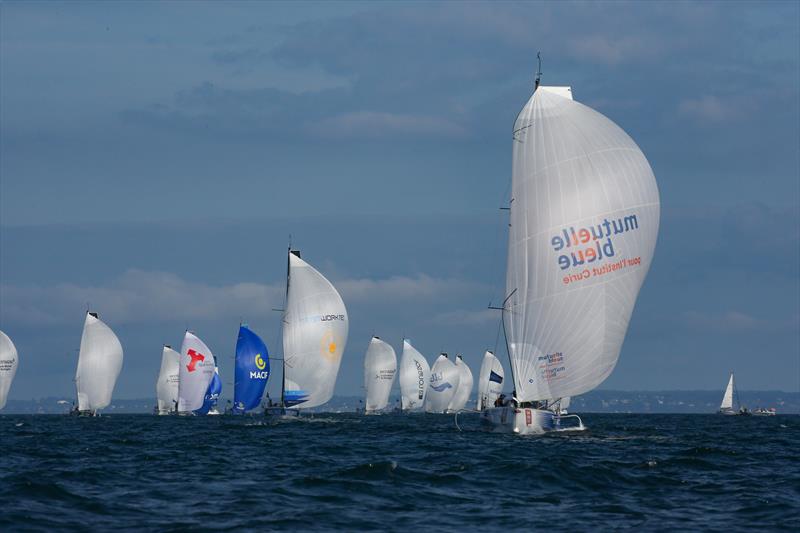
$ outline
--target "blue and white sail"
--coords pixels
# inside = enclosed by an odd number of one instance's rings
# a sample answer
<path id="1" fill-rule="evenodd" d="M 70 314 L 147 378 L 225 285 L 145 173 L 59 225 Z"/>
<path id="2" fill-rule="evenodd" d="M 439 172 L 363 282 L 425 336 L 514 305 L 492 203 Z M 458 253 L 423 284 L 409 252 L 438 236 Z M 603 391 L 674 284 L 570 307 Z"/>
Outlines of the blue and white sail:
<path id="1" fill-rule="evenodd" d="M 477 410 L 482 410 L 493 406 L 502 391 L 504 376 L 503 368 L 501 363 L 495 355 L 490 351 L 486 351 L 484 357 L 479 374 L 478 389 Z"/>
<path id="2" fill-rule="evenodd" d="M 259 406 L 270 375 L 269 355 L 265 344 L 260 337 L 245 325 L 241 325 L 239 331 L 236 347 L 233 414 L 241 414 Z"/>
<path id="3" fill-rule="evenodd" d="M 219 397 L 222 391 L 222 382 L 219 375 L 219 370 L 215 362 L 214 373 L 203 400 L 202 407 L 194 412 L 199 415 L 218 414 L 217 407 Z"/>

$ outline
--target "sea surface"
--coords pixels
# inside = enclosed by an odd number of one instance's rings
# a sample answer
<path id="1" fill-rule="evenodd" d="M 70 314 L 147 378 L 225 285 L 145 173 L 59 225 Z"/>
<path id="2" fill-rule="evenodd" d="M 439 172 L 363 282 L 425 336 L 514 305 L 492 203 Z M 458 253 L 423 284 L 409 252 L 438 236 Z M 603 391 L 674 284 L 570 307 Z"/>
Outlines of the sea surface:
<path id="1" fill-rule="evenodd" d="M 462 531 L 643 529 L 648 530 L 800 530 L 800 416 L 732 417 L 705 415 L 583 414 L 586 431 L 525 437 L 481 431 L 475 415 L 461 414 L 462 432 L 455 427 L 452 416 L 426 414 L 365 416 L 350 414 L 321 414 L 305 419 L 269 421 L 261 417 L 158 417 L 146 415 L 112 415 L 78 419 L 64 415 L 0 415 L 0 530 L 317 530 Z"/>

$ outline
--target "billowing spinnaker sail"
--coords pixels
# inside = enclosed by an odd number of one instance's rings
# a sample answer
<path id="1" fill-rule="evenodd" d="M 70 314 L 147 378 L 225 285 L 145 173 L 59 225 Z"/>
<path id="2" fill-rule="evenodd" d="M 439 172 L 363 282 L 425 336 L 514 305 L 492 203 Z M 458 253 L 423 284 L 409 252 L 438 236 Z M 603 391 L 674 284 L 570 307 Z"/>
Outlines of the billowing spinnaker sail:
<path id="1" fill-rule="evenodd" d="M 78 410 L 83 411 L 92 411 L 106 407 L 110 404 L 116 381 L 121 371 L 123 360 L 123 350 L 117 337 L 112 330 L 93 313 L 87 313 L 83 330 L 80 347 L 78 365 L 75 377 L 78 401 Z"/>
<path id="2" fill-rule="evenodd" d="M 397 367 L 395 351 L 390 345 L 377 337 L 373 337 L 366 352 L 364 365 L 366 397 L 365 410 L 369 412 L 383 409 L 387 406 Z"/>
<path id="3" fill-rule="evenodd" d="M 493 406 L 502 391 L 504 376 L 502 365 L 498 358 L 490 351 L 486 351 L 484 356 L 479 375 L 478 390 L 477 409 L 482 410 Z"/>
<path id="4" fill-rule="evenodd" d="M 720 407 L 721 410 L 733 409 L 734 378 L 733 372 L 731 373 L 727 387 L 722 401 Z"/>
<path id="5" fill-rule="evenodd" d="M 190 412 L 201 408 L 210 383 L 215 373 L 215 361 L 212 353 L 205 343 L 192 333 L 187 330 L 182 344 L 180 357 L 178 407 L 178 412 Z"/>
<path id="6" fill-rule="evenodd" d="M 399 379 L 401 394 L 401 410 L 410 410 L 422 408 L 424 404 L 431 373 L 429 365 L 424 356 L 412 346 L 409 340 L 405 339 L 403 343 L 403 350 L 400 363 L 399 375 Z"/>
<path id="7" fill-rule="evenodd" d="M 346 308 L 339 294 L 330 282 L 311 266 L 294 254 L 289 253 L 289 284 L 283 332 L 283 340 L 285 371 L 284 400 L 286 405 L 301 408 L 311 408 L 326 403 L 332 396 L 348 334 L 348 318 Z"/>
<path id="8" fill-rule="evenodd" d="M 8 393 L 16 372 L 18 364 L 18 353 L 11 339 L 4 333 L 0 330 L 0 409 L 5 407 Z"/>
<path id="9" fill-rule="evenodd" d="M 447 354 L 441 354 L 435 362 L 431 370 L 431 376 L 425 402 L 425 408 L 426 412 L 435 413 L 444 413 L 447 409 L 459 385 L 460 375 L 460 371 L 458 367 L 448 359 Z"/>
<path id="10" fill-rule="evenodd" d="M 234 402 L 233 411 L 240 413 L 259 407 L 270 373 L 269 355 L 267 349 L 262 339 L 245 325 L 241 324 L 236 345 L 235 367 Z"/>
<path id="11" fill-rule="evenodd" d="M 179 376 L 180 354 L 168 346 L 164 346 L 162 354 L 162 359 L 161 366 L 157 383 L 157 394 L 158 410 L 159 414 L 167 414 L 175 410 L 178 397 Z"/>
<path id="12" fill-rule="evenodd" d="M 458 386 L 448 406 L 447 410 L 451 412 L 459 411 L 465 407 L 471 394 L 474 382 L 473 376 L 471 371 L 460 355 L 456 355 L 455 365 L 459 371 L 459 375 Z"/>
<path id="13" fill-rule="evenodd" d="M 543 400 L 580 394 L 596 387 L 612 372 L 618 358 L 635 301 L 652 259 L 659 223 L 659 196 L 654 175 L 641 150 L 625 132 L 601 114 L 546 87 L 539 87 L 520 113 L 514 127 L 511 213 L 506 287 L 507 297 L 504 313 L 512 372 L 519 401 Z"/>
<path id="14" fill-rule="evenodd" d="M 204 396 L 202 406 L 194 413 L 201 415 L 206 415 L 217 406 L 220 395 L 222 391 L 222 382 L 219 375 L 219 370 L 215 363 L 214 373 Z"/>

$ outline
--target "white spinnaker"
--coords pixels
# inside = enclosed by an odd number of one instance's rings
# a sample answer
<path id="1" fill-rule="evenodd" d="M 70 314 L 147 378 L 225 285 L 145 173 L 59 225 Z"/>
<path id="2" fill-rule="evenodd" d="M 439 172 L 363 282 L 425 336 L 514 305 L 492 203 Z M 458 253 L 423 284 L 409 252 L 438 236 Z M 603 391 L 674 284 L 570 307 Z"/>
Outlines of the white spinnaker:
<path id="1" fill-rule="evenodd" d="M 481 410 L 492 407 L 502 391 L 504 377 L 504 373 L 502 365 L 499 359 L 490 351 L 486 351 L 481 366 L 479 374 L 478 387 L 477 409 Z"/>
<path id="2" fill-rule="evenodd" d="M 422 408 L 424 404 L 430 379 L 431 371 L 428 363 L 424 356 L 417 350 L 413 346 L 409 340 L 405 339 L 403 342 L 403 350 L 400 363 L 399 375 L 399 379 L 401 394 L 401 410 L 412 410 Z"/>
<path id="3" fill-rule="evenodd" d="M 446 354 L 441 354 L 435 362 L 431 370 L 431 376 L 425 402 L 425 411 L 431 413 L 444 413 L 447 409 L 459 385 L 460 375 L 460 370 L 454 363 L 449 360 Z"/>
<path id="4" fill-rule="evenodd" d="M 373 337 L 366 352 L 364 365 L 366 397 L 365 410 L 368 412 L 380 410 L 386 408 L 397 369 L 397 362 L 394 349 L 387 343 L 377 337 Z"/>
<path id="5" fill-rule="evenodd" d="M 463 360 L 462 356 L 456 355 L 455 365 L 459 371 L 459 377 L 458 386 L 448 406 L 447 410 L 451 412 L 457 412 L 465 407 L 471 394 L 474 382 L 473 375 L 467 364 Z"/>
<path id="6" fill-rule="evenodd" d="M 538 88 L 520 113 L 514 126 L 511 216 L 506 284 L 507 298 L 504 314 L 514 383 L 519 401 L 544 400 L 580 394 L 596 387 L 611 373 L 618 359 L 635 301 L 652 259 L 659 225 L 659 194 L 653 173 L 641 150 L 626 133 L 603 115 L 565 96 L 565 89 Z"/>
<path id="7" fill-rule="evenodd" d="M 123 362 L 123 350 L 119 340 L 112 330 L 94 314 L 87 312 L 82 335 L 75 381 L 77 390 L 78 406 L 79 411 L 93 411 L 104 408 L 110 404 L 116 381 L 121 371 Z"/>
<path id="8" fill-rule="evenodd" d="M 560 399 L 559 402 L 560 408 L 562 411 L 566 411 L 569 407 L 571 402 L 571 397 L 567 396 Z"/>
<path id="9" fill-rule="evenodd" d="M 157 383 L 157 396 L 158 410 L 159 414 L 166 414 L 175 410 L 176 403 L 178 400 L 180 354 L 168 346 L 164 346 L 162 354 L 162 361 Z"/>
<path id="10" fill-rule="evenodd" d="M 733 409 L 734 376 L 733 373 L 731 373 L 727 387 L 724 394 L 723 399 L 721 403 L 720 408 L 722 410 Z"/>
<path id="11" fill-rule="evenodd" d="M 341 297 L 334 287 L 325 277 L 295 254 L 289 253 L 289 285 L 283 331 L 283 343 L 285 363 L 285 400 L 296 408 L 309 408 L 325 404 L 332 396 L 348 335 L 348 314 Z"/>
<path id="12" fill-rule="evenodd" d="M 18 354 L 15 346 L 11 340 L 4 332 L 0 331 L 0 410 L 6 405 L 8 393 L 15 375 L 18 364 Z"/>
<path id="13" fill-rule="evenodd" d="M 186 331 L 181 348 L 179 370 L 178 403 L 178 411 L 185 413 L 193 411 L 202 407 L 206 391 L 215 373 L 215 363 L 213 354 L 208 346 L 198 337 L 191 332 Z"/>

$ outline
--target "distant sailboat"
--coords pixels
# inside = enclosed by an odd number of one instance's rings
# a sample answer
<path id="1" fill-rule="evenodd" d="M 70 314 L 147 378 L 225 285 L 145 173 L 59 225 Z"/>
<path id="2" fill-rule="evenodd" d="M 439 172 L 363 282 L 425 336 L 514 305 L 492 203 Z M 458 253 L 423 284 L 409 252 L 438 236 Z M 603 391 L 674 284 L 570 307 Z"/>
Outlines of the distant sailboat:
<path id="1" fill-rule="evenodd" d="M 499 359 L 490 351 L 486 351 L 484 357 L 479 374 L 478 387 L 477 410 L 481 411 L 489 407 L 493 407 L 502 390 L 504 379 L 504 373 L 502 365 Z"/>
<path id="2" fill-rule="evenodd" d="M 235 365 L 234 399 L 232 413 L 237 414 L 242 414 L 259 406 L 270 375 L 270 369 L 269 356 L 266 345 L 258 335 L 249 329 L 247 325 L 240 325 L 236 348 Z"/>
<path id="3" fill-rule="evenodd" d="M 458 386 L 447 408 L 447 412 L 455 413 L 465 408 L 471 394 L 474 382 L 473 375 L 467 364 L 464 361 L 462 356 L 457 354 L 456 357 L 455 365 L 459 372 Z"/>
<path id="4" fill-rule="evenodd" d="M 747 409 L 741 405 L 735 385 L 733 372 L 731 372 L 727 386 L 718 412 L 724 415 L 749 415 L 750 413 Z"/>
<path id="5" fill-rule="evenodd" d="M 425 401 L 425 411 L 429 413 L 445 413 L 458 387 L 461 374 L 460 370 L 454 363 L 450 361 L 446 353 L 442 353 L 435 362 L 431 371 L 431 377 Z"/>
<path id="6" fill-rule="evenodd" d="M 302 259 L 299 251 L 290 250 L 288 256 L 287 290 L 283 324 L 283 382 L 280 406 L 266 409 L 266 414 L 292 414 L 285 409 L 305 409 L 323 405 L 331 399 L 348 336 L 348 314 L 342 298 L 332 284 L 320 273 Z"/>
<path id="7" fill-rule="evenodd" d="M 386 408 L 397 369 L 396 351 L 388 344 L 375 335 L 371 340 L 365 356 L 364 367 L 364 374 L 366 394 L 365 413 L 373 413 Z"/>
<path id="8" fill-rule="evenodd" d="M 18 365 L 18 354 L 15 346 L 11 340 L 4 332 L 0 331 L 0 410 L 5 407 L 9 390 L 15 376 Z"/>
<path id="9" fill-rule="evenodd" d="M 167 345 L 164 345 L 162 353 L 162 359 L 161 366 L 157 382 L 157 415 L 167 415 L 176 412 L 178 399 L 180 354 Z"/>
<path id="10" fill-rule="evenodd" d="M 407 411 L 421 409 L 424 405 L 431 373 L 429 365 L 424 356 L 413 347 L 409 339 L 403 339 L 403 350 L 400 363 L 399 376 L 401 399 L 401 411 Z"/>
<path id="11" fill-rule="evenodd" d="M 78 414 L 92 416 L 96 415 L 98 410 L 106 407 L 110 404 L 116 381 L 121 371 L 123 362 L 123 350 L 118 338 L 108 326 L 100 320 L 97 313 L 87 312 L 82 335 L 75 381 L 77 394 L 77 406 L 74 412 Z"/>
<path id="12" fill-rule="evenodd" d="M 178 414 L 189 415 L 202 408 L 207 391 L 212 380 L 215 375 L 215 362 L 212 352 L 204 342 L 190 331 L 186 331 L 181 349 L 179 375 Z"/>
<path id="13" fill-rule="evenodd" d="M 644 155 L 634 141 L 611 120 L 573 99 L 570 87 L 542 87 L 537 76 L 534 92 L 518 116 L 513 129 L 513 160 L 506 290 L 502 311 L 515 395 L 514 405 L 487 409 L 483 420 L 498 428 L 519 433 L 539 433 L 558 428 L 562 419 L 547 405 L 550 399 L 577 395 L 592 390 L 606 379 L 616 365 L 638 293 L 650 266 L 658 232 L 660 205 L 656 180 Z"/>

